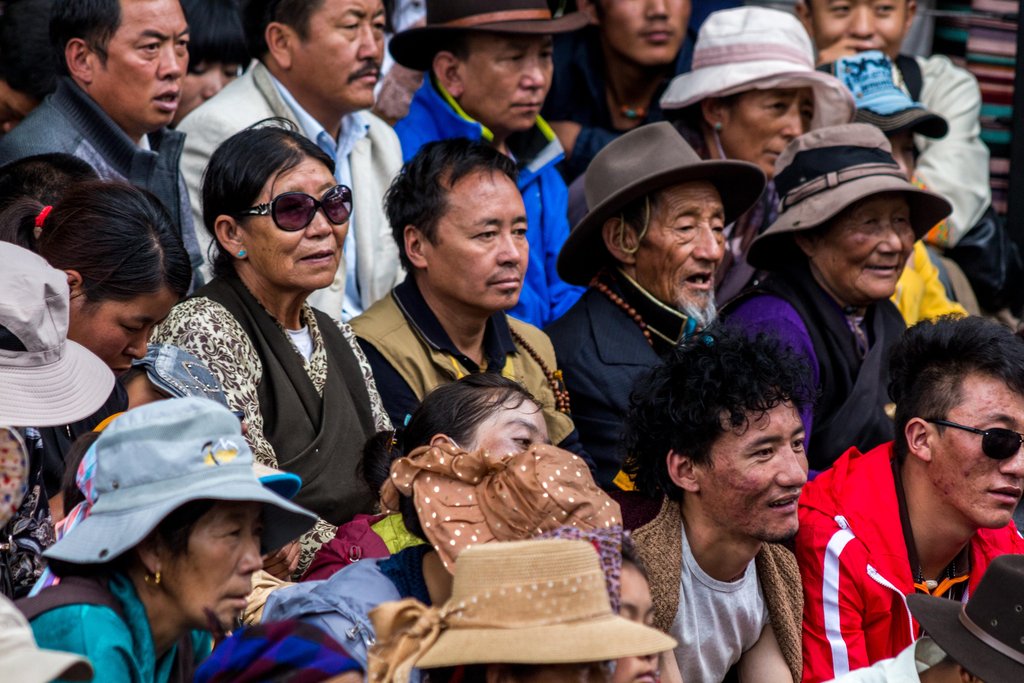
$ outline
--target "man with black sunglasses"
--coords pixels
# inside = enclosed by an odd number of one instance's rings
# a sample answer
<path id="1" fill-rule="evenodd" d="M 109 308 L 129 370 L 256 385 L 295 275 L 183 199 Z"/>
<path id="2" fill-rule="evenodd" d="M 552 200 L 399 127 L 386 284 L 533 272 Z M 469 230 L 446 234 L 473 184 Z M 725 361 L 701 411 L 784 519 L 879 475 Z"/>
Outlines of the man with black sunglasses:
<path id="1" fill-rule="evenodd" d="M 894 656 L 923 634 L 907 608 L 906 596 L 920 593 L 966 602 L 991 561 L 1001 554 L 1024 553 L 1024 542 L 1011 519 L 1024 485 L 1024 341 L 999 324 L 979 318 L 946 318 L 913 326 L 898 341 L 891 354 L 889 395 L 895 402 L 895 440 L 864 453 L 852 448 L 805 488 L 800 503 L 800 526 L 795 545 L 805 593 L 803 627 L 804 681 L 823 681 Z"/>

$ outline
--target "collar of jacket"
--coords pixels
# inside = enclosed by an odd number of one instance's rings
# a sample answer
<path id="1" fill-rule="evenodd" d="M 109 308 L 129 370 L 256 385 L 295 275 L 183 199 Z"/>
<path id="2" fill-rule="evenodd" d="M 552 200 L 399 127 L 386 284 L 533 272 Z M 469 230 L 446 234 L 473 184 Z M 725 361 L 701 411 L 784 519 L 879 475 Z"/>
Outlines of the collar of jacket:
<path id="1" fill-rule="evenodd" d="M 620 269 L 615 271 L 614 277 L 626 301 L 637 311 L 656 339 L 656 346 L 667 350 L 689 337 L 696 331 L 696 322 L 678 310 L 662 303 L 643 287 Z"/>
<path id="2" fill-rule="evenodd" d="M 423 297 L 415 281 L 414 276 L 410 273 L 403 282 L 394 288 L 392 295 L 397 305 L 410 325 L 425 342 L 434 349 L 450 355 L 471 372 L 479 371 L 477 364 L 462 353 L 453 343 L 436 316 Z M 485 358 L 489 369 L 501 371 L 508 355 L 517 353 L 505 313 L 500 311 L 491 315 L 486 324 L 483 341 Z"/>
<path id="3" fill-rule="evenodd" d="M 63 76 L 58 79 L 57 89 L 53 95 L 53 102 L 57 109 L 66 112 L 71 121 L 104 159 L 125 178 L 132 179 L 139 177 L 138 168 L 140 164 L 149 167 L 156 165 L 161 156 L 173 159 L 176 166 L 184 141 L 184 134 L 167 128 L 163 128 L 148 135 L 151 150 L 141 149 L 109 116 L 98 104 L 69 77 Z"/>

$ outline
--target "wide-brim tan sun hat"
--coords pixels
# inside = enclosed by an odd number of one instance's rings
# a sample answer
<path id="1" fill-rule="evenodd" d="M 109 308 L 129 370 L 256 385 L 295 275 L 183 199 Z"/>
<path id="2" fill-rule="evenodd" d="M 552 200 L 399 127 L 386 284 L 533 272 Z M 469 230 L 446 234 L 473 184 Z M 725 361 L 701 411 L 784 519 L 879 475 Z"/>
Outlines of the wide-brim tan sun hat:
<path id="1" fill-rule="evenodd" d="M 761 7 L 741 7 L 713 12 L 701 27 L 694 48 L 691 71 L 674 77 L 659 102 L 663 110 L 683 109 L 712 97 L 724 97 L 752 90 L 811 88 L 814 96 L 814 112 L 811 129 L 847 123 L 853 119 L 855 108 L 853 97 L 837 78 L 815 70 L 814 50 L 805 29 L 791 13 Z"/>
<path id="2" fill-rule="evenodd" d="M 529 35 L 550 35 L 574 31 L 586 25 L 588 19 L 581 11 L 554 18 L 545 0 L 426 0 L 426 25 L 397 33 L 389 42 L 389 51 L 396 62 L 410 69 L 421 71 L 430 70 L 434 55 L 439 51 L 447 48 L 455 36 L 469 32 L 478 32 Z"/>
<path id="3" fill-rule="evenodd" d="M 28 427 L 44 427 L 68 424 L 91 416 L 107 401 L 114 386 L 114 375 L 106 364 L 82 345 L 67 339 L 70 295 L 65 272 L 52 267 L 37 254 L 12 244 L 0 242 L 0 309 L 0 424 Z"/>
<path id="4" fill-rule="evenodd" d="M 793 240 L 793 234 L 814 229 L 826 224 L 854 203 L 878 194 L 895 192 L 901 194 L 909 206 L 915 241 L 952 212 L 952 205 L 939 195 L 919 188 L 909 182 L 892 157 L 890 144 L 884 134 L 874 126 L 855 123 L 813 131 L 797 138 L 790 143 L 776 162 L 775 186 L 780 196 L 780 212 L 775 222 L 753 241 L 747 255 L 749 264 L 765 270 L 778 270 L 806 257 Z"/>
<path id="5" fill-rule="evenodd" d="M 706 181 L 716 187 L 723 205 L 726 224 L 733 222 L 758 200 L 766 184 L 765 175 L 756 165 L 742 161 L 722 160 L 702 160 L 670 123 L 658 122 L 639 127 L 617 138 L 598 152 L 588 167 L 584 180 L 584 190 L 588 212 L 573 229 L 560 251 L 557 263 L 558 274 L 565 282 L 585 286 L 605 266 L 614 265 L 614 259 L 605 246 L 602 231 L 605 222 L 621 212 L 630 202 L 663 189 L 690 181 Z"/>
<path id="6" fill-rule="evenodd" d="M 512 542 L 499 542 L 470 547 L 459 558 L 450 599 L 440 608 L 429 608 L 411 599 L 382 605 L 370 613 L 378 635 L 377 647 L 371 651 L 369 671 L 371 681 L 404 681 L 411 666 L 429 668 L 479 664 L 563 664 L 601 662 L 626 657 L 654 655 L 674 648 L 677 641 L 660 631 L 613 614 L 597 551 L 583 540 L 549 539 Z"/>
<path id="7" fill-rule="evenodd" d="M 80 655 L 38 647 L 29 623 L 15 605 L 5 596 L 0 595 L 0 670 L 7 671 L 11 677 L 3 679 L 27 683 L 47 683 L 57 679 L 71 681 L 93 681 L 94 671 L 88 659 Z"/>

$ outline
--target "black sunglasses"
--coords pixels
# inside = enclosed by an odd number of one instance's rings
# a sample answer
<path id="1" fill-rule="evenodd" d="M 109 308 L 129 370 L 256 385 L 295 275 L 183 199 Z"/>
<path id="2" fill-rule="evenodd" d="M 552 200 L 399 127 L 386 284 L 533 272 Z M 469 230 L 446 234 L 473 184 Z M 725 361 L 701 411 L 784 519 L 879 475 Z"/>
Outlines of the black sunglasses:
<path id="1" fill-rule="evenodd" d="M 348 220 L 352 209 L 352 196 L 350 188 L 344 185 L 336 185 L 325 192 L 319 200 L 303 192 L 287 192 L 276 196 L 268 203 L 260 204 L 240 213 L 241 216 L 256 215 L 270 215 L 278 228 L 290 232 L 302 230 L 311 223 L 317 211 L 322 208 L 325 216 L 332 224 L 342 224 Z"/>
<path id="2" fill-rule="evenodd" d="M 1001 428 L 993 428 L 984 430 L 941 419 L 928 419 L 925 421 L 938 425 L 950 427 L 977 434 L 982 436 L 982 451 L 987 457 L 998 460 L 1003 460 L 1015 455 L 1024 443 L 1024 435 L 1009 429 Z"/>

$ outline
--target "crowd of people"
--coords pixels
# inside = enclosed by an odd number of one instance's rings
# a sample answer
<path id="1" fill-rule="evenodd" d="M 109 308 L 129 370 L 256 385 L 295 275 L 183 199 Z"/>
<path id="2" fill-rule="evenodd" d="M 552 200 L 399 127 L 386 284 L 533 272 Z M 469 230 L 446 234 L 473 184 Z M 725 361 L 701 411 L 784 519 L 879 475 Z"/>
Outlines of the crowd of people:
<path id="1" fill-rule="evenodd" d="M 997 286 L 964 243 L 999 242 L 986 262 L 1013 283 L 1021 261 L 992 208 L 977 81 L 946 57 L 905 55 L 900 48 L 918 10 L 915 0 L 797 0 L 790 11 L 721 0 L 0 0 L 0 677 L 19 681 L 487 683 L 1014 682 L 1024 680 L 1024 540 L 1014 521 L 1024 489 L 1024 293 Z"/>

